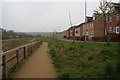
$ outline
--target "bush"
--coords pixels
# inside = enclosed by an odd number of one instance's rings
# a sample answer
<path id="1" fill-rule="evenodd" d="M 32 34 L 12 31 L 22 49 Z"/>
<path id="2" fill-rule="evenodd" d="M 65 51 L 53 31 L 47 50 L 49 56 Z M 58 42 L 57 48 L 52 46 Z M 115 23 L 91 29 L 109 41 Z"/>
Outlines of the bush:
<path id="1" fill-rule="evenodd" d="M 54 66 L 57 68 L 61 68 L 62 64 L 61 62 L 53 62 Z"/>
<path id="2" fill-rule="evenodd" d="M 112 43 L 105 43 L 104 46 L 109 47 L 111 44 Z"/>
<path id="3" fill-rule="evenodd" d="M 66 79 L 70 80 L 67 78 L 70 78 L 70 73 L 68 72 L 61 72 L 59 76 L 59 78 L 63 80 L 63 79 L 67 80 Z"/>
<path id="4" fill-rule="evenodd" d="M 57 68 L 59 74 L 59 78 L 63 79 L 62 80 L 66 79 L 75 78 L 114 78 L 120 76 L 119 72 L 120 60 L 118 45 L 110 43 L 102 43 L 84 42 L 79 43 L 75 42 L 74 43 L 70 42 L 68 42 L 52 39 L 46 39 L 49 44 L 50 52 L 50 53 L 52 57 L 54 66 Z"/>
<path id="5" fill-rule="evenodd" d="M 107 60 L 105 63 L 104 72 L 105 70 L 105 77 L 110 78 L 116 78 L 114 77 L 116 73 L 116 65 L 117 67 L 116 61 L 111 60 Z"/>

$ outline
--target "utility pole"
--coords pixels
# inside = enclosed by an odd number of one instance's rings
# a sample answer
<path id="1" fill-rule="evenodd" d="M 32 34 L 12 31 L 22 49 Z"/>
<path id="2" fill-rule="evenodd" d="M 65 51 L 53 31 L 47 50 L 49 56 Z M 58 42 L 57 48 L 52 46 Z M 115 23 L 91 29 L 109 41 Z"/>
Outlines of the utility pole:
<path id="1" fill-rule="evenodd" d="M 75 28 L 75 27 L 73 25 L 73 42 L 75 42 L 75 35 L 74 37 L 75 31 L 74 32 Z M 70 24 L 72 28 L 72 23 L 71 19 L 70 10 L 69 11 L 69 14 Z"/>
<path id="2" fill-rule="evenodd" d="M 72 28 L 71 16 L 70 13 L 70 9 L 69 11 L 69 14 L 70 24 Z"/>
<path id="3" fill-rule="evenodd" d="M 85 43 L 86 41 L 86 25 L 87 27 L 86 20 L 86 0 L 85 1 L 85 27 L 84 25 L 85 29 L 84 27 L 85 33 Z"/>

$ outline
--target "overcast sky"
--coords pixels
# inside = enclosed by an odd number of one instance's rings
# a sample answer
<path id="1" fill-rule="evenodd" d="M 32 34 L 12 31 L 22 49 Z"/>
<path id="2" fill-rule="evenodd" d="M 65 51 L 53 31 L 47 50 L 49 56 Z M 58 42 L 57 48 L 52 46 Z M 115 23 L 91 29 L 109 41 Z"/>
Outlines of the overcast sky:
<path id="1" fill-rule="evenodd" d="M 11 29 L 15 31 L 24 32 L 51 32 L 56 29 L 56 31 L 59 31 L 59 26 L 61 26 L 60 30 L 62 31 L 65 30 L 70 27 L 69 20 L 68 10 L 70 10 L 72 22 L 73 25 L 77 25 L 83 22 L 84 22 L 84 0 L 83 1 L 73 0 L 68 1 L 66 0 L 62 1 L 58 0 L 57 1 L 51 0 L 47 1 L 49 0 L 42 1 L 44 0 L 28 0 L 20 0 L 4 0 L 2 3 L 2 7 L 0 2 L 0 13 L 1 15 L 1 8 L 2 10 L 2 16 L 0 15 L 0 28 L 1 26 L 6 29 Z M 95 2 L 95 0 L 87 0 L 87 15 L 92 16 L 93 11 L 99 6 L 99 2 L 98 0 L 97 0 L 98 2 Z M 117 2 L 120 0 L 113 0 L 111 1 Z"/>

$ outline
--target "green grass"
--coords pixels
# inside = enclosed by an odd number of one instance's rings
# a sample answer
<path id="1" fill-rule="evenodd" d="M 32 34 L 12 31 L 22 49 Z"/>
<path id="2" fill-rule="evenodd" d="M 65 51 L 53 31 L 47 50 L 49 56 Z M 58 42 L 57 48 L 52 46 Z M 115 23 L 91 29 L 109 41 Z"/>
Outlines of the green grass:
<path id="1" fill-rule="evenodd" d="M 49 49 L 49 54 L 50 54 L 57 72 L 58 72 L 59 78 L 94 78 L 119 78 L 120 76 L 120 45 L 116 44 L 108 43 L 103 43 L 85 42 L 69 42 L 58 40 L 54 38 L 46 37 L 47 38 L 43 37 L 45 38 L 34 38 L 34 39 L 33 41 L 40 40 L 47 42 L 50 50 Z M 25 38 L 26 39 L 10 41 L 6 42 L 3 42 L 4 45 L 9 47 L 9 49 L 16 48 L 14 47 L 18 46 L 31 42 L 31 41 L 33 38 Z"/>
<path id="2" fill-rule="evenodd" d="M 53 38 L 41 38 L 40 40 L 48 42 L 49 45 L 48 45 L 50 49 L 49 53 L 50 53 L 52 60 L 53 58 L 53 63 L 59 75 L 59 78 L 116 78 L 120 77 L 120 49 L 118 49 L 119 45 L 117 44 L 107 43 L 103 43 L 85 42 L 69 42 L 57 40 Z"/>
<path id="3" fill-rule="evenodd" d="M 30 43 L 39 39 L 40 38 L 35 37 L 37 38 L 33 37 L 34 38 L 30 37 L 32 38 L 24 38 L 11 40 L 6 40 L 8 41 L 3 40 L 2 43 L 2 50 L 5 51 L 15 48 L 19 46 L 20 46 Z M 6 47 L 7 47 L 7 48 L 6 49 Z"/>

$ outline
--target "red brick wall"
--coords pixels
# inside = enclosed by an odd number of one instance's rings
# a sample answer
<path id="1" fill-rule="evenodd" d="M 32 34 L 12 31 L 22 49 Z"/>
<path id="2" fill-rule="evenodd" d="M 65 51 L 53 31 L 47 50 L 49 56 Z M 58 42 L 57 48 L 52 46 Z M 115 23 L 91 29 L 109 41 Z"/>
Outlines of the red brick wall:
<path id="1" fill-rule="evenodd" d="M 120 20 L 118 20 L 116 19 L 116 15 L 113 15 L 112 18 L 112 22 L 108 22 L 107 25 L 107 27 L 112 27 L 113 30 L 113 27 L 120 26 Z"/>
<path id="2" fill-rule="evenodd" d="M 94 21 L 94 40 L 99 41 L 104 41 L 104 36 L 105 38 L 104 31 L 104 26 L 103 17 L 101 15 L 99 18 Z"/>
<path id="3" fill-rule="evenodd" d="M 112 19 L 112 21 L 107 23 L 107 27 L 112 27 L 112 32 L 110 34 L 110 41 L 117 41 L 117 43 L 120 39 L 120 34 L 116 34 L 115 32 L 117 31 L 114 32 L 114 28 L 117 28 L 115 27 L 120 26 L 120 20 L 117 20 L 116 18 L 116 14 L 115 14 L 111 17 Z M 120 13 L 119 12 L 119 14 L 120 14 Z M 106 37 L 107 37 L 107 36 L 106 35 Z"/>

